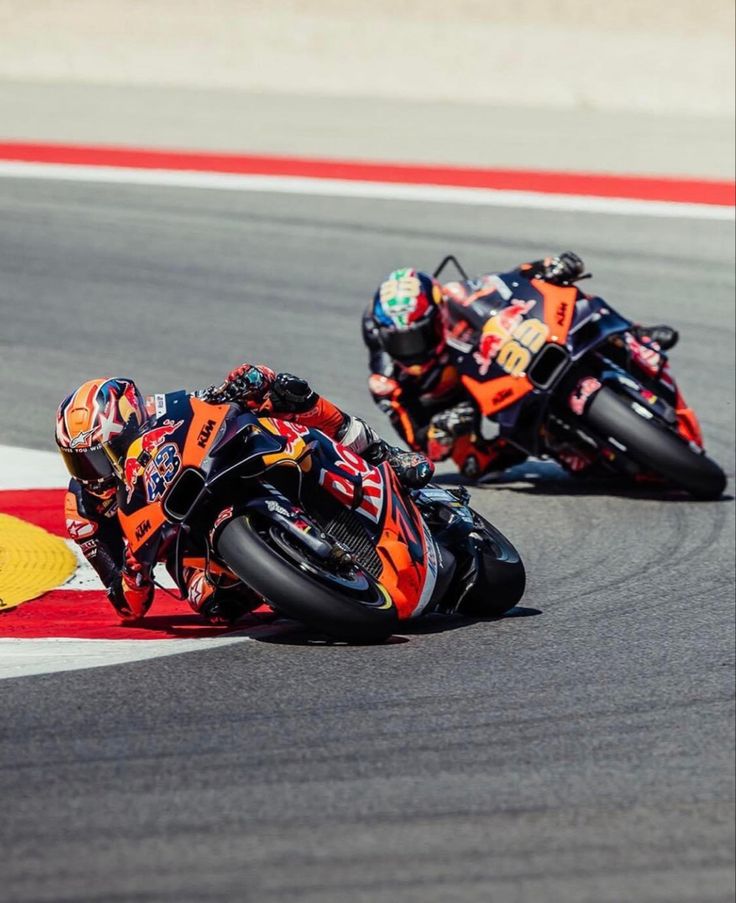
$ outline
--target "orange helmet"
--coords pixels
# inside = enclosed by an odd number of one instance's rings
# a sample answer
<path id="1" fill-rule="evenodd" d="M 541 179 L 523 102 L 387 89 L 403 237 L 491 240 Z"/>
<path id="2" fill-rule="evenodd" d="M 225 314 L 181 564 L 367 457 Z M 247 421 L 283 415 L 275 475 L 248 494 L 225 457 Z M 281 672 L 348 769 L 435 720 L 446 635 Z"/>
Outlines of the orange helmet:
<path id="1" fill-rule="evenodd" d="M 58 408 L 56 423 L 56 441 L 71 476 L 81 481 L 93 492 L 109 488 L 116 478 L 123 479 L 123 458 L 130 444 L 138 435 L 149 418 L 144 399 L 133 381 L 126 378 L 98 378 L 86 382 L 64 400 Z"/>

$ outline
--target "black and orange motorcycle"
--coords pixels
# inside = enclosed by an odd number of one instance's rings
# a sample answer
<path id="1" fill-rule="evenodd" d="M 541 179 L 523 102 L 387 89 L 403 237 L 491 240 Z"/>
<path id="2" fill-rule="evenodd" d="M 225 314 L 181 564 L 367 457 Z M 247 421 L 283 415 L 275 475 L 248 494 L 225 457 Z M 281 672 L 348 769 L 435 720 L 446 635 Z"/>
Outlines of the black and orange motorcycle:
<path id="1" fill-rule="evenodd" d="M 381 640 L 401 628 L 401 623 L 430 611 L 459 612 L 479 617 L 498 616 L 515 605 L 524 592 L 525 570 L 517 552 L 503 534 L 469 507 L 467 492 L 432 486 L 407 492 L 387 463 L 374 466 L 317 430 L 290 422 L 243 412 L 233 405 L 212 405 L 182 391 L 166 397 L 166 420 L 157 420 L 127 450 L 119 519 L 136 558 L 151 565 L 164 559 L 184 596 L 184 571 L 187 566 L 205 568 L 211 580 L 232 586 L 237 580 L 261 597 L 274 611 L 334 637 L 360 642 Z"/>
<path id="2" fill-rule="evenodd" d="M 625 476 L 636 481 L 665 482 L 706 500 L 721 496 L 727 481 L 721 468 L 705 454 L 701 426 L 670 373 L 667 355 L 654 345 L 641 342 L 633 332 L 633 322 L 620 315 L 603 298 L 583 293 L 576 285 L 554 285 L 515 270 L 470 280 L 457 259 L 449 254 L 434 272 L 437 278 L 449 262 L 455 264 L 464 281 L 446 283 L 449 349 L 466 391 L 483 417 L 492 418 L 506 437 L 528 455 L 555 459 L 573 473 Z"/>

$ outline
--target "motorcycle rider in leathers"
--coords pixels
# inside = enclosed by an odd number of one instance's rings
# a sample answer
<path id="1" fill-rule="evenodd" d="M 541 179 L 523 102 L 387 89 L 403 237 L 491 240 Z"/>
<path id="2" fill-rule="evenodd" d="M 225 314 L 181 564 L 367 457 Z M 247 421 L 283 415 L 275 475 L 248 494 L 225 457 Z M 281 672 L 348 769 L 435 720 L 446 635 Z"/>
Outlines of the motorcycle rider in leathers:
<path id="1" fill-rule="evenodd" d="M 433 461 L 442 461 L 451 457 L 463 475 L 472 479 L 495 476 L 526 458 L 526 453 L 513 444 L 513 436 L 499 435 L 488 441 L 481 434 L 481 416 L 464 388 L 446 345 L 454 330 L 463 328 L 449 312 L 450 307 L 462 306 L 473 295 L 490 294 L 495 276 L 488 274 L 476 279 L 442 285 L 431 276 L 412 268 L 394 270 L 380 285 L 362 320 L 363 339 L 369 351 L 369 389 L 377 406 L 387 414 L 395 430 L 411 449 L 424 453 Z M 520 265 L 518 271 L 523 277 L 540 279 L 556 285 L 569 285 L 584 274 L 584 264 L 580 257 L 569 251 L 556 256 Z M 636 337 L 665 351 L 674 346 L 679 334 L 669 326 L 635 327 Z"/>
<path id="2" fill-rule="evenodd" d="M 156 409 L 156 401 L 165 395 L 144 399 L 132 379 L 104 378 L 86 382 L 62 402 L 57 412 L 56 441 L 71 476 L 65 502 L 66 530 L 93 566 L 107 590 L 109 600 L 124 621 L 139 620 L 149 610 L 154 594 L 153 576 L 129 550 L 118 517 L 118 493 L 125 490 L 124 455 L 134 439 L 162 421 L 166 411 Z M 375 463 L 387 460 L 405 487 L 414 488 L 427 484 L 434 468 L 424 456 L 390 447 L 363 421 L 349 415 L 312 390 L 306 380 L 259 365 L 244 364 L 234 369 L 222 384 L 193 394 L 208 402 L 237 404 L 246 410 L 315 427 Z M 230 623 L 262 602 L 239 583 L 230 587 L 212 584 L 203 569 L 191 567 L 184 571 L 189 605 L 212 623 Z"/>

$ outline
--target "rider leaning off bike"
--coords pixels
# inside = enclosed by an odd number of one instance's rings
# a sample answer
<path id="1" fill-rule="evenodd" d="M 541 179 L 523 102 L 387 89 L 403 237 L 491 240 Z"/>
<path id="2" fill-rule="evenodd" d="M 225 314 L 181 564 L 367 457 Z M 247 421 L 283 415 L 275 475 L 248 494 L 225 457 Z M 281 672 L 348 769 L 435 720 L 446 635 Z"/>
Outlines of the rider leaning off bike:
<path id="1" fill-rule="evenodd" d="M 470 478 L 491 477 L 524 460 L 527 455 L 513 443 L 513 436 L 497 436 L 488 441 L 481 436 L 479 412 L 465 391 L 447 350 L 447 339 L 455 325 L 447 314 L 449 299 L 461 304 L 474 293 L 483 294 L 483 281 L 492 279 L 493 273 L 477 279 L 443 285 L 431 276 L 412 268 L 394 270 L 379 286 L 372 302 L 364 313 L 362 324 L 364 341 L 369 350 L 369 389 L 375 402 L 388 416 L 394 428 L 411 449 L 425 453 L 433 462 L 452 457 L 462 474 Z M 520 265 L 517 271 L 526 278 L 540 279 L 556 285 L 568 285 L 583 276 L 584 266 L 580 256 L 568 251 L 556 256 Z M 663 351 L 676 345 L 678 333 L 669 326 L 635 327 L 636 336 L 644 342 L 655 343 Z"/>
<path id="2" fill-rule="evenodd" d="M 67 531 L 97 572 L 107 590 L 109 600 L 123 620 L 135 620 L 146 614 L 155 595 L 152 574 L 138 561 L 127 546 L 118 517 L 118 493 L 125 487 L 124 456 L 132 441 L 167 415 L 158 395 L 145 400 L 132 380 L 125 378 L 99 378 L 86 382 L 62 402 L 57 412 L 56 441 L 71 476 L 65 503 Z M 350 416 L 312 390 L 305 380 L 258 365 L 244 364 L 234 369 L 222 384 L 193 394 L 208 402 L 237 404 L 244 410 L 298 422 L 320 430 L 375 463 L 387 460 L 405 487 L 414 488 L 427 484 L 434 468 L 422 455 L 390 447 L 361 419 Z M 184 573 L 190 606 L 213 623 L 228 623 L 260 604 L 261 600 L 247 593 L 242 585 L 215 588 L 201 568 L 187 568 Z"/>

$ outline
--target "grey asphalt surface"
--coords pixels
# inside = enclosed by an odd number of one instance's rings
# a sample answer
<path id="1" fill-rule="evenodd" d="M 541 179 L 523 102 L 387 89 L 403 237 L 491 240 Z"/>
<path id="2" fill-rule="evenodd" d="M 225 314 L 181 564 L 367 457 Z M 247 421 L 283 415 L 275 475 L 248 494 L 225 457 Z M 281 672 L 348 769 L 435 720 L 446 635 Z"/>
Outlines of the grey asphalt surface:
<path id="1" fill-rule="evenodd" d="M 533 478 L 474 490 L 472 502 L 518 544 L 527 566 L 530 587 L 516 616 L 493 622 L 430 619 L 400 640 L 378 648 L 318 645 L 294 627 L 259 632 L 257 642 L 130 665 L 5 681 L 0 688 L 0 899 L 11 901 L 301 901 L 305 903 L 490 901 L 724 901 L 733 900 L 734 499 L 701 503 L 579 486 L 545 468 L 531 467 Z M 258 359 L 305 375 L 335 401 L 381 425 L 367 395 L 358 314 L 383 273 L 402 263 L 429 268 L 447 251 L 459 253 L 470 270 L 495 269 L 569 246 L 582 254 L 597 277 L 592 286 L 624 312 L 644 321 L 670 321 L 684 334 L 673 356 L 673 370 L 703 423 L 707 447 L 733 480 L 734 233 L 728 223 L 28 181 L 0 179 L 0 443 L 49 448 L 54 407 L 79 381 L 99 372 L 129 372 L 148 391 L 209 384 L 242 359 Z"/>

